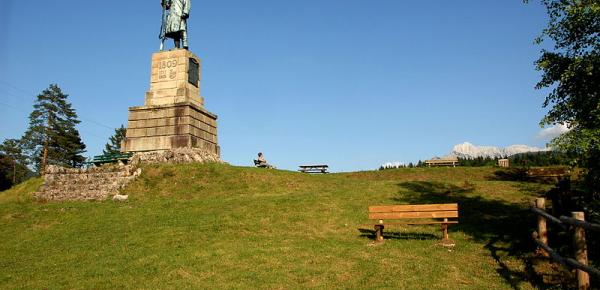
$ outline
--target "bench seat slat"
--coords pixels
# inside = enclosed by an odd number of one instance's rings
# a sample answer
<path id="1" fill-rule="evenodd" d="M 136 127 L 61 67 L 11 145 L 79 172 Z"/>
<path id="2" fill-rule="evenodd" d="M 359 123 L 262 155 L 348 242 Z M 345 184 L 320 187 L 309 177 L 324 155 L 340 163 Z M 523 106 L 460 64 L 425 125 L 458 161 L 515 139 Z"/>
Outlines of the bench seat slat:
<path id="1" fill-rule="evenodd" d="M 458 211 L 458 204 L 428 204 L 424 205 L 401 205 L 379 206 L 369 206 L 369 213 L 376 213 L 399 212 L 408 212 L 431 211 Z"/>
<path id="2" fill-rule="evenodd" d="M 380 219 L 384 220 L 389 219 L 394 219 L 417 218 L 458 218 L 458 211 L 421 211 L 419 212 L 399 212 L 369 213 L 369 219 Z"/>

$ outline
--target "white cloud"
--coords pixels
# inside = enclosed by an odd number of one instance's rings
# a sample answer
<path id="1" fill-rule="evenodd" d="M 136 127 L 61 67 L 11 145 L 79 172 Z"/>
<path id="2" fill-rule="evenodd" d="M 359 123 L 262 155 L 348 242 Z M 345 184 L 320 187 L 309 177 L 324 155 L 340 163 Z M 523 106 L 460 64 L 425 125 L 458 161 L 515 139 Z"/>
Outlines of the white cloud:
<path id="1" fill-rule="evenodd" d="M 537 138 L 539 139 L 546 140 L 551 140 L 569 131 L 571 131 L 570 130 L 566 124 L 557 124 L 555 125 L 550 127 L 544 128 L 537 134 Z"/>

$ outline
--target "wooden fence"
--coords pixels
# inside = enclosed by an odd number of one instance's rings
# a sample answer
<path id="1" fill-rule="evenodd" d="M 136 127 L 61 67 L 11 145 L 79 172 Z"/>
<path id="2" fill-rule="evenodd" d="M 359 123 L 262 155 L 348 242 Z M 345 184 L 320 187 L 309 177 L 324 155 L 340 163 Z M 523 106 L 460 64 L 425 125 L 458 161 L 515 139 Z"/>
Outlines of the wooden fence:
<path id="1" fill-rule="evenodd" d="M 532 235 L 536 243 L 543 252 L 544 255 L 550 257 L 557 262 L 570 267 L 577 269 L 578 289 L 590 289 L 590 284 L 589 273 L 600 278 L 600 270 L 592 267 L 588 266 L 587 245 L 585 238 L 585 230 L 600 231 L 600 225 L 587 222 L 585 220 L 583 212 L 572 212 L 572 217 L 562 216 L 557 218 L 549 214 L 545 211 L 545 198 L 536 199 L 534 207 L 532 207 L 532 211 L 537 214 L 538 220 L 538 230 Z M 547 223 L 548 221 L 558 226 L 563 230 L 567 230 L 572 227 L 573 233 L 573 237 L 574 259 L 562 257 L 558 253 L 548 246 L 548 232 Z"/>

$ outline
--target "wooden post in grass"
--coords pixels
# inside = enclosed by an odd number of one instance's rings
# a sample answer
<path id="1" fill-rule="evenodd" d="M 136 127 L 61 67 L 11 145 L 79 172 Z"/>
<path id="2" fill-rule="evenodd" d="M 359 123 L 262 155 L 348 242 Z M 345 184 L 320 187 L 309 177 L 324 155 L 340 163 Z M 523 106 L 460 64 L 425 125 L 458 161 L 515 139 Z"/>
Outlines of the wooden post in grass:
<path id="1" fill-rule="evenodd" d="M 580 263 L 584 265 L 588 265 L 587 248 L 585 237 L 585 229 L 581 227 L 575 226 L 574 228 L 573 243 L 575 254 L 575 259 Z M 580 290 L 586 290 L 590 288 L 590 281 L 588 273 L 579 269 L 577 270 L 578 288 Z M 583 212 L 572 212 L 572 216 L 573 218 L 581 221 L 585 221 L 584 214 Z"/>
<path id="2" fill-rule="evenodd" d="M 538 215 L 538 228 L 537 232 L 539 237 L 539 239 L 543 244 L 547 246 L 548 244 L 548 236 L 547 229 L 546 218 L 540 215 Z M 545 210 L 545 198 L 538 198 L 535 201 L 535 207 L 541 210 Z M 543 256 L 548 257 L 548 253 L 544 250 L 540 251 Z"/>

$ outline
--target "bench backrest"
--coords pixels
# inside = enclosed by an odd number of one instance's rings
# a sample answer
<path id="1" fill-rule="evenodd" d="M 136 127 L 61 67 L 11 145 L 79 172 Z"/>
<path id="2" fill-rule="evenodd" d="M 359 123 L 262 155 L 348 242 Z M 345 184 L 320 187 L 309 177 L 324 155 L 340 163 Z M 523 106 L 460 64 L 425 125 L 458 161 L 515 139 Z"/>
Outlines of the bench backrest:
<path id="1" fill-rule="evenodd" d="M 414 205 L 397 205 L 375 206 L 369 206 L 369 219 L 376 220 L 403 219 L 426 219 L 449 218 L 458 218 L 458 204 L 436 204 Z"/>
<path id="2" fill-rule="evenodd" d="M 96 156 L 93 157 L 92 161 L 87 163 L 115 163 L 119 161 L 129 160 L 133 155 L 133 153 L 115 153 L 113 154 L 107 154 Z"/>

